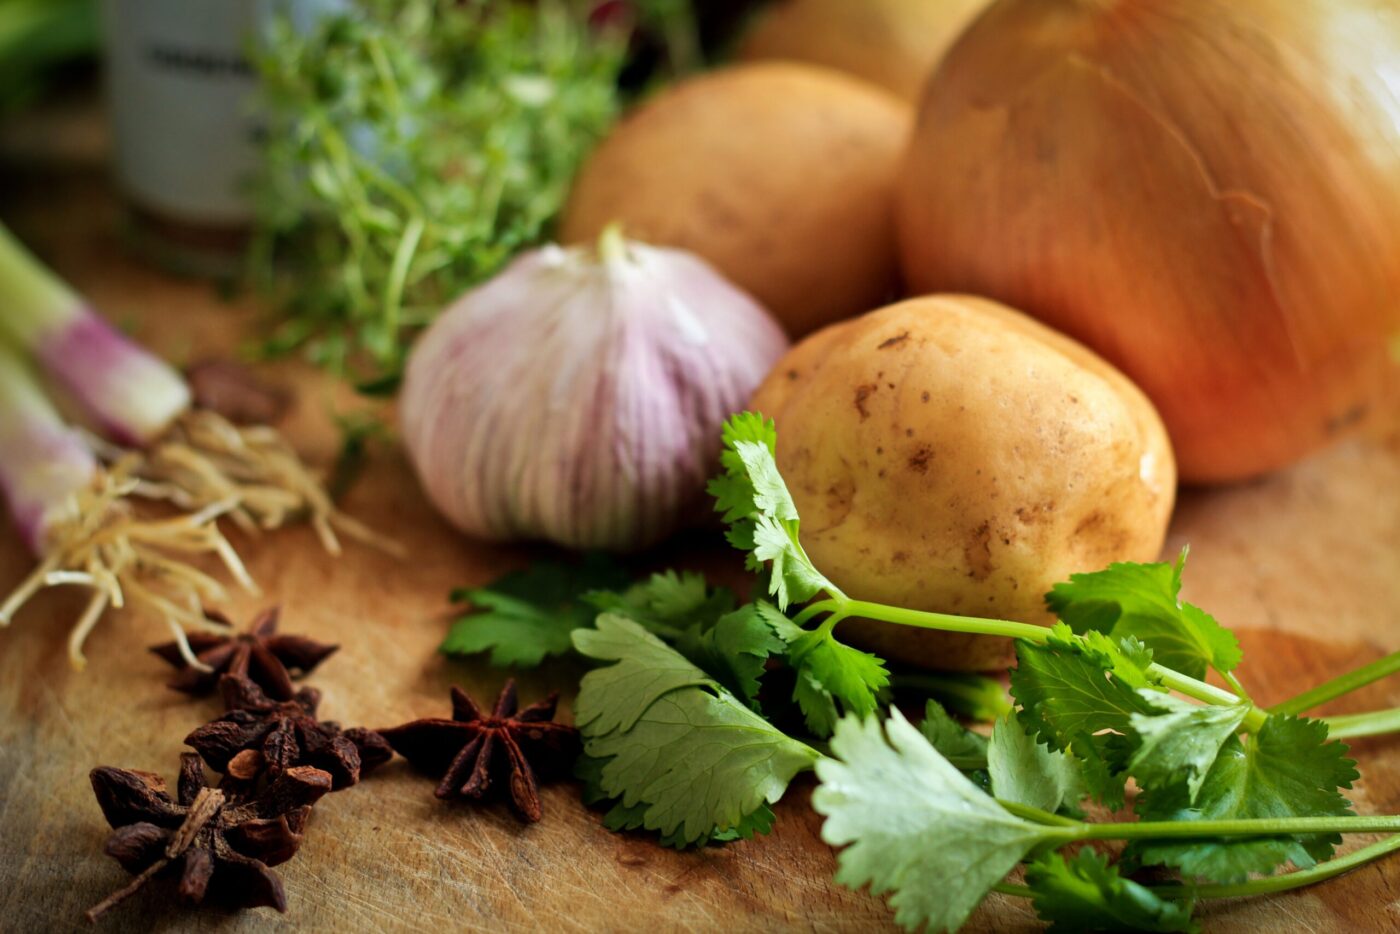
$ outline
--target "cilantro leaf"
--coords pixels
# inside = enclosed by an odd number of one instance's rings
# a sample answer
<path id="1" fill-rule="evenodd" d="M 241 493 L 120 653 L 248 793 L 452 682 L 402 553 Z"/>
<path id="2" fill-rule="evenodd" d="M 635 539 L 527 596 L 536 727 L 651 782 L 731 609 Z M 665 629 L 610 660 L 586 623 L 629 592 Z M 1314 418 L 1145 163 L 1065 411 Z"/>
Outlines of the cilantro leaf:
<path id="1" fill-rule="evenodd" d="M 626 573 L 607 557 L 591 553 L 578 565 L 547 561 L 537 562 L 526 569 L 508 573 L 486 587 L 457 590 L 451 595 L 454 603 L 470 602 L 472 609 L 455 622 L 438 650 L 448 655 L 470 655 L 488 651 L 490 664 L 497 667 L 535 667 L 547 656 L 560 655 L 571 650 L 570 634 L 574 629 L 590 625 L 597 611 L 582 599 L 584 592 L 626 585 Z"/>
<path id="2" fill-rule="evenodd" d="M 648 804 L 641 802 L 628 806 L 606 794 L 601 787 L 605 760 L 580 754 L 574 774 L 584 783 L 583 800 L 589 806 L 608 806 L 602 824 L 612 832 L 643 830 Z M 748 839 L 770 832 L 775 816 L 771 808 L 765 803 L 751 813 L 745 815 L 735 827 L 724 830 L 714 830 L 709 835 L 693 840 L 686 840 L 683 827 L 659 837 L 657 842 L 664 846 L 679 849 L 692 845 L 703 845 Z"/>
<path id="3" fill-rule="evenodd" d="M 586 594 L 584 599 L 598 610 L 607 610 L 637 621 L 652 630 L 681 630 L 695 625 L 710 626 L 720 617 L 734 609 L 734 596 L 727 588 L 709 588 L 704 576 L 695 572 L 667 571 L 650 575 L 646 581 L 635 584 L 621 593 L 601 590 Z"/>
<path id="4" fill-rule="evenodd" d="M 795 669 L 796 677 L 793 697 L 802 711 L 808 728 L 815 736 L 829 736 L 842 713 L 854 713 L 863 717 L 872 713 L 879 707 L 879 693 L 889 685 L 889 676 L 880 657 L 840 643 L 829 629 L 803 630 L 770 604 L 758 603 L 760 611 L 776 632 L 788 645 L 788 663 Z"/>
<path id="5" fill-rule="evenodd" d="M 891 681 L 896 693 L 916 694 L 933 699 L 948 711 L 978 722 L 992 722 L 1013 709 L 1002 681 L 982 674 L 950 672 L 921 672 L 917 673 L 902 673 Z"/>
<path id="6" fill-rule="evenodd" d="M 798 670 L 794 698 L 802 711 L 808 728 L 817 736 L 830 736 L 839 714 L 850 712 L 862 717 L 874 713 L 879 707 L 878 693 L 888 685 L 888 674 L 880 658 L 838 642 L 830 634 L 816 631 L 789 645 L 789 662 Z"/>
<path id="7" fill-rule="evenodd" d="M 953 719 L 937 701 L 929 699 L 926 704 L 925 717 L 919 728 L 921 733 L 937 751 L 955 767 L 964 772 L 988 769 L 988 738 L 968 729 Z"/>
<path id="8" fill-rule="evenodd" d="M 576 722 L 581 728 L 587 725 L 594 734 L 631 730 L 653 704 L 666 694 L 687 687 L 719 688 L 719 684 L 682 655 L 634 622 L 614 613 L 603 613 L 596 620 L 596 629 L 577 629 L 572 637 L 576 648 L 585 657 L 616 663 L 593 670 L 583 677 L 575 707 Z"/>
<path id="9" fill-rule="evenodd" d="M 855 889 L 868 884 L 873 894 L 893 893 L 889 900 L 899 924 L 910 929 L 925 925 L 934 932 L 958 928 L 994 886 L 1037 845 L 1057 839 L 1057 831 L 1012 816 L 951 765 L 896 709 L 883 726 L 877 719 L 842 718 L 830 743 L 835 758 L 821 758 L 816 767 L 821 784 L 812 797 L 813 808 L 826 817 L 821 837 L 832 846 L 846 846 L 839 855 L 838 882 Z"/>
<path id="10" fill-rule="evenodd" d="M 1053 813 L 1064 807 L 1074 809 L 1086 792 L 1080 769 L 1074 758 L 1037 743 L 1013 714 L 1007 714 L 995 723 L 986 752 L 986 762 L 990 774 L 992 794 L 998 799 L 1025 805 Z"/>
<path id="11" fill-rule="evenodd" d="M 787 644 L 777 636 L 757 604 L 751 604 L 736 611 L 725 614 L 708 629 L 695 624 L 677 639 L 676 648 L 692 662 L 719 682 L 728 690 L 757 710 L 760 677 L 764 674 L 767 658 L 784 652 Z"/>
<path id="12" fill-rule="evenodd" d="M 758 413 L 744 412 L 733 415 L 723 427 L 724 450 L 721 455 L 722 473 L 710 481 L 708 488 L 730 529 L 727 537 L 734 546 L 749 553 L 748 566 L 755 571 L 770 564 L 770 591 L 782 611 L 794 602 L 805 602 L 823 590 L 836 595 L 841 592 L 813 565 L 799 542 L 799 515 L 775 460 L 777 438 L 775 424 Z"/>
<path id="13" fill-rule="evenodd" d="M 1320 721 L 1273 714 L 1247 743 L 1232 735 L 1224 743 L 1192 806 L 1185 783 L 1141 792 L 1134 808 L 1142 820 L 1202 820 L 1304 816 L 1338 816 L 1353 813 L 1338 788 L 1349 788 L 1359 776 L 1344 744 L 1327 739 L 1327 726 Z M 1170 865 L 1187 876 L 1222 882 L 1240 881 L 1251 873 L 1269 873 L 1288 860 L 1303 869 L 1330 857 L 1341 838 L 1333 833 L 1295 836 L 1138 842 L 1129 851 L 1143 863 Z"/>
<path id="14" fill-rule="evenodd" d="M 1118 639 L 1133 635 L 1152 649 L 1157 662 L 1196 679 L 1204 677 L 1208 665 L 1223 673 L 1233 670 L 1243 657 L 1235 636 L 1201 609 L 1179 600 L 1182 573 L 1187 554 L 1184 550 L 1176 563 L 1145 564 L 1117 563 L 1102 571 L 1073 575 L 1069 582 L 1057 584 L 1046 597 L 1047 606 L 1078 633 L 1097 630 Z"/>
<path id="15" fill-rule="evenodd" d="M 1145 666 L 1151 657 L 1130 640 L 1117 647 L 1100 632 L 1076 637 L 1064 622 L 1057 623 L 1043 647 L 1019 639 L 1016 648 L 1019 663 L 1011 674 L 1011 692 L 1021 706 L 1019 717 L 1029 733 L 1052 750 L 1072 752 L 1081 762 L 1085 784 L 1096 799 L 1114 809 L 1123 805 L 1126 764 L 1131 747 L 1130 734 L 1133 714 L 1151 714 L 1154 709 L 1138 691 L 1153 682 Z"/>
<path id="16" fill-rule="evenodd" d="M 1223 743 L 1237 732 L 1250 709 L 1248 705 L 1197 705 L 1156 691 L 1139 691 L 1146 701 L 1158 712 L 1151 715 L 1135 713 L 1130 716 L 1132 727 L 1140 739 L 1129 765 L 1130 771 L 1142 788 L 1163 788 L 1185 778 L 1189 802 L 1194 803 Z"/>
<path id="17" fill-rule="evenodd" d="M 1200 926 L 1192 919 L 1192 902 L 1164 900 L 1146 888 L 1122 877 L 1103 855 L 1086 847 L 1068 862 L 1060 853 L 1049 853 L 1028 865 L 1025 878 L 1033 893 L 1032 902 L 1039 917 L 1050 924 L 1049 934 L 1070 934 L 1083 931 L 1197 932 Z"/>
<path id="18" fill-rule="evenodd" d="M 586 755 L 605 760 L 598 784 L 599 792 L 629 808 L 644 806 L 637 815 L 643 828 L 659 831 L 677 845 L 696 842 L 725 831 L 745 833 L 762 822 L 754 813 L 781 797 L 793 775 L 815 763 L 817 752 L 777 730 L 690 662 L 632 620 L 606 612 L 597 619 L 597 630 L 578 630 L 574 636 L 576 648 L 585 656 L 610 664 L 584 675 L 575 707 Z"/>

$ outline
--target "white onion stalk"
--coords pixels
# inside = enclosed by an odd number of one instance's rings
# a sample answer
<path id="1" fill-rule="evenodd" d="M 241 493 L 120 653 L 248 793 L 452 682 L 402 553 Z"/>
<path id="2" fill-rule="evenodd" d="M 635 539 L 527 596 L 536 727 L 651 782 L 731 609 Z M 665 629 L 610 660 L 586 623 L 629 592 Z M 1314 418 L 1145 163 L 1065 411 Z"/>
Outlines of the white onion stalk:
<path id="1" fill-rule="evenodd" d="M 598 249 L 551 247 L 525 253 L 489 282 L 461 297 L 423 336 L 409 358 L 400 406 L 405 444 L 429 498 L 447 518 L 470 535 L 493 540 L 548 540 L 571 547 L 634 550 L 658 541 L 686 519 L 717 459 L 721 422 L 743 404 L 788 344 L 780 328 L 757 303 L 692 254 L 624 241 L 617 228 L 603 232 Z"/>

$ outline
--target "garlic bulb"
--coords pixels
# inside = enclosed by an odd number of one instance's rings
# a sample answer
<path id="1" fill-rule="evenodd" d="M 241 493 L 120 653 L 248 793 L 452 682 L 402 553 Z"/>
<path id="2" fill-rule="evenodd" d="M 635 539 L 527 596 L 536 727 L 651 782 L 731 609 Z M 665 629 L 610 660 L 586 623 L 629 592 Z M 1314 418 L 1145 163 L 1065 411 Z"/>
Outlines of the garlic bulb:
<path id="1" fill-rule="evenodd" d="M 446 518 L 471 535 L 494 540 L 546 539 L 569 547 L 632 550 L 653 543 L 673 531 L 698 500 L 717 460 L 722 420 L 740 407 L 788 346 L 782 330 L 757 303 L 692 254 L 625 241 L 613 228 L 602 235 L 598 248 L 549 246 L 523 254 L 493 279 L 463 296 L 428 329 L 410 355 L 400 401 L 405 444 L 427 494 Z"/>

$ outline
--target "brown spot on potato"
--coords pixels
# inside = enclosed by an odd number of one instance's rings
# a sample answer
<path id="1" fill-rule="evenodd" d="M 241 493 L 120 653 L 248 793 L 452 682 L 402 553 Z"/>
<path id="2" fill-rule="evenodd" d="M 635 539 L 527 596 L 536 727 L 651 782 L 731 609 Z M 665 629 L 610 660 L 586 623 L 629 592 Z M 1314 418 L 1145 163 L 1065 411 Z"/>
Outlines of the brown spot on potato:
<path id="1" fill-rule="evenodd" d="M 786 376 L 791 381 L 795 381 L 799 379 L 801 374 L 797 369 L 788 369 Z"/>
<path id="2" fill-rule="evenodd" d="M 863 384 L 855 387 L 854 400 L 854 404 L 859 414 L 862 421 L 866 420 L 869 416 L 869 412 L 866 406 L 867 401 L 871 394 L 878 390 L 878 386 L 874 384 Z"/>
<path id="3" fill-rule="evenodd" d="M 877 348 L 881 350 L 897 346 L 907 341 L 911 334 L 907 330 L 898 335 L 887 339 L 880 343 Z"/>
<path id="4" fill-rule="evenodd" d="M 1054 501 L 1045 501 L 1028 506 L 1016 507 L 1015 514 L 1018 520 L 1025 525 L 1037 524 L 1048 514 L 1054 511 L 1056 505 Z"/>
<path id="5" fill-rule="evenodd" d="M 923 391 L 921 394 L 921 401 L 924 403 L 928 403 L 931 398 L 931 394 L 927 391 Z"/>
<path id="6" fill-rule="evenodd" d="M 1095 510 L 1083 518 L 1076 526 L 1073 533 L 1074 537 L 1099 529 L 1105 524 L 1107 517 L 1105 513 L 1099 510 Z"/>
<path id="7" fill-rule="evenodd" d="M 1368 412 L 1369 406 L 1363 403 L 1352 407 L 1340 414 L 1329 419 L 1326 424 L 1326 431 L 1330 434 L 1339 433 L 1355 425 L 1363 420 Z"/>
<path id="8" fill-rule="evenodd" d="M 927 474 L 930 462 L 934 455 L 933 449 L 925 444 L 916 449 L 909 459 L 907 464 L 912 471 L 922 474 Z"/>
<path id="9" fill-rule="evenodd" d="M 969 568 L 968 576 L 977 581 L 985 580 L 995 568 L 992 562 L 990 549 L 991 535 L 990 522 L 983 521 L 964 548 L 964 557 Z"/>
<path id="10" fill-rule="evenodd" d="M 892 556 L 892 562 L 897 565 L 903 565 L 908 563 L 910 558 L 909 554 L 906 551 L 900 550 L 894 552 Z"/>

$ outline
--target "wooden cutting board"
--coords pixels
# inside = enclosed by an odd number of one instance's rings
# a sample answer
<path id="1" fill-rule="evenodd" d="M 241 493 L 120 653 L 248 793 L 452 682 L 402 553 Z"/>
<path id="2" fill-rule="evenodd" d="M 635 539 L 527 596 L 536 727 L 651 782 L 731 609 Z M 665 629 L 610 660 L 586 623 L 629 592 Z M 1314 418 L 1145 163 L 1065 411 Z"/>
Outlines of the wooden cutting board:
<path id="1" fill-rule="evenodd" d="M 168 888 L 157 883 L 103 921 L 111 930 L 262 930 L 289 924 L 308 930 L 649 930 L 775 929 L 832 931 L 890 927 L 890 914 L 880 900 L 833 884 L 834 855 L 822 842 L 803 781 L 780 804 L 773 834 L 750 842 L 684 853 L 662 849 L 643 837 L 608 833 L 568 783 L 547 789 L 543 823 L 525 828 L 503 807 L 446 806 L 432 798 L 432 783 L 398 761 L 317 805 L 301 854 L 278 869 L 288 892 L 289 912 L 187 913 L 167 907 Z M 1243 679 L 1266 704 L 1400 646 L 1400 418 L 1282 474 L 1244 487 L 1183 495 L 1166 552 L 1192 545 L 1187 595 L 1240 631 L 1246 650 Z M 99 850 L 108 831 L 87 784 L 88 769 L 102 763 L 175 774 L 184 735 L 218 711 L 214 700 L 190 700 L 162 686 L 169 670 L 143 648 L 165 637 L 152 621 L 112 613 L 89 639 L 87 671 L 70 671 L 63 652 L 67 623 L 81 604 L 76 595 L 51 592 L 0 633 L 0 929 L 51 930 L 80 926 L 82 912 L 129 878 Z M 344 505 L 350 512 L 403 542 L 411 556 L 403 562 L 354 545 L 339 560 L 325 554 L 305 528 L 236 541 L 264 594 L 236 594 L 226 608 L 241 621 L 264 604 L 281 603 L 285 630 L 340 643 L 341 649 L 310 680 L 324 691 L 323 714 L 347 725 L 385 726 L 446 711 L 449 684 L 462 684 L 480 697 L 493 696 L 504 676 L 482 665 L 445 659 L 434 651 L 446 628 L 446 595 L 453 586 L 482 583 L 531 557 L 528 550 L 475 544 L 453 533 L 428 508 L 403 457 L 390 447 L 375 455 Z M 178 361 L 226 353 L 259 330 L 252 300 L 225 301 L 206 286 L 166 278 L 128 260 L 120 246 L 118 212 L 100 172 L 88 164 L 0 172 L 0 215 L 113 317 Z M 1400 926 L 1400 860 L 1391 860 L 1319 887 L 1266 900 L 1213 904 L 1205 913 L 1208 931 L 1381 930 Z M 329 462 L 338 443 L 329 413 L 354 402 L 342 388 L 294 363 L 266 367 L 266 377 L 296 389 L 298 403 L 281 427 L 314 462 Z M 1400 811 L 1400 739 L 1359 742 L 1354 749 L 1366 777 L 1353 796 L 1362 812 Z M 969 931 L 1036 930 L 1026 904 L 994 894 L 971 920 Z M 30 563 L 16 538 L 0 536 L 0 590 L 8 590 Z M 733 565 L 727 552 L 689 543 L 654 557 L 658 565 L 685 558 L 713 568 Z M 1334 712 L 1400 704 L 1400 678 L 1349 699 Z M 524 700 L 574 675 L 560 663 L 521 678 Z"/>

